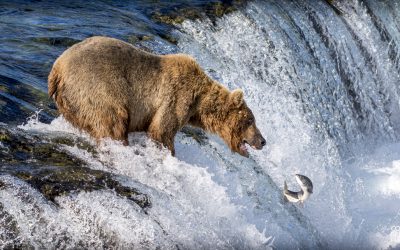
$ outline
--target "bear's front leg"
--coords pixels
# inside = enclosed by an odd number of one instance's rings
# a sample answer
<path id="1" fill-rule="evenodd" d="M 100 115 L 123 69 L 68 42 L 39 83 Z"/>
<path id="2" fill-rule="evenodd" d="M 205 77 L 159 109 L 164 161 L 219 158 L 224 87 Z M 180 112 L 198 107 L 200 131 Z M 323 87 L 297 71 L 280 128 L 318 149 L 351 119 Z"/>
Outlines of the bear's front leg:
<path id="1" fill-rule="evenodd" d="M 176 155 L 175 154 L 174 141 L 175 136 L 179 129 L 179 125 L 177 119 L 173 116 L 174 112 L 164 112 L 159 110 L 153 118 L 147 132 L 148 136 L 154 140 L 162 144 L 171 151 L 172 156 Z"/>

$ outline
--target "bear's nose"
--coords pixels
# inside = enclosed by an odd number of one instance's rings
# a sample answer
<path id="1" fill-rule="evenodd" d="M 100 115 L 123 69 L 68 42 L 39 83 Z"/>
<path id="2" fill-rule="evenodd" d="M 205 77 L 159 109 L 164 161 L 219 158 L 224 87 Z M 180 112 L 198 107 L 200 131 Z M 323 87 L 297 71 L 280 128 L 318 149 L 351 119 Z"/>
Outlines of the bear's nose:
<path id="1" fill-rule="evenodd" d="M 261 146 L 265 146 L 266 145 L 266 141 L 263 137 L 261 140 Z"/>

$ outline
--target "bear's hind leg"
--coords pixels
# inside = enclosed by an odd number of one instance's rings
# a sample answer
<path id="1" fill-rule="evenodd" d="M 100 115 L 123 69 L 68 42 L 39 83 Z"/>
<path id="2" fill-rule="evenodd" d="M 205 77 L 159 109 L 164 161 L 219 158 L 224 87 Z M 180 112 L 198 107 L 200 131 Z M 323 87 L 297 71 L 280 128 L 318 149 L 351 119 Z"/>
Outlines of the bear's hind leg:
<path id="1" fill-rule="evenodd" d="M 125 109 L 117 107 L 113 107 L 108 109 L 109 112 L 104 112 L 105 110 L 103 109 L 102 115 L 98 115 L 96 122 L 93 127 L 97 128 L 91 131 L 90 130 L 90 134 L 98 140 L 102 138 L 106 138 L 108 137 L 114 140 L 122 141 L 125 146 L 129 145 L 128 140 L 128 133 L 129 117 L 128 113 Z"/>
<path id="2" fill-rule="evenodd" d="M 149 137 L 154 140 L 162 144 L 172 152 L 170 153 L 174 156 L 175 155 L 174 140 L 175 136 L 179 129 L 179 125 L 177 119 L 172 115 L 174 112 L 163 110 L 165 109 L 160 109 L 153 118 L 151 122 L 147 132 Z"/>

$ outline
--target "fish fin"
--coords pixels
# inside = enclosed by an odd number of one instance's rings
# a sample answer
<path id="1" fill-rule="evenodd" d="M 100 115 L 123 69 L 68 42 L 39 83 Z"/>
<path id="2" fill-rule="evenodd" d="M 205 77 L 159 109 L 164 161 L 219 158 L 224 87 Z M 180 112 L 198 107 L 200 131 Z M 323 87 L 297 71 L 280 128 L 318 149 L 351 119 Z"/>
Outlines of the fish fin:
<path id="1" fill-rule="evenodd" d="M 302 188 L 304 185 L 301 180 L 299 175 L 297 173 L 295 176 L 296 181 L 301 188 L 302 189 L 304 188 Z"/>
<path id="2" fill-rule="evenodd" d="M 288 198 L 285 196 L 287 195 L 285 195 L 288 190 L 286 181 L 284 181 L 284 185 L 283 196 L 285 202 L 289 202 Z"/>
<path id="3" fill-rule="evenodd" d="M 284 195 L 283 197 L 284 201 L 285 202 L 289 202 L 288 198 Z"/>

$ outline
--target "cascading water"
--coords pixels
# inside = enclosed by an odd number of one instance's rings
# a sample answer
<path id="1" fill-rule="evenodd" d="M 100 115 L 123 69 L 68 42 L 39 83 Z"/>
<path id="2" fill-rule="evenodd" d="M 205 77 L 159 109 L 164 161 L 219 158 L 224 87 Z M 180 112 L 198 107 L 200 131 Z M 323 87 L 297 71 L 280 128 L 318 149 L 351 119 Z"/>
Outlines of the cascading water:
<path id="1" fill-rule="evenodd" d="M 176 138 L 176 157 L 172 157 L 167 150 L 161 150 L 142 134 L 130 134 L 130 146 L 126 147 L 116 142 L 105 140 L 94 152 L 75 145 L 59 145 L 62 150 L 84 161 L 89 169 L 111 173 L 120 184 L 139 191 L 150 199 L 151 207 L 142 207 L 111 189 L 84 191 L 61 195 L 50 201 L 30 185 L 13 175 L 2 172 L 0 176 L 0 245 L 43 248 L 163 248 L 264 249 L 270 246 L 281 248 L 323 249 L 350 248 L 371 249 L 400 247 L 400 146 L 398 142 L 400 114 L 399 92 L 400 4 L 395 1 L 333 1 L 333 7 L 322 1 L 251 1 L 241 9 L 214 20 L 205 18 L 185 21 L 176 28 L 177 46 L 160 41 L 149 46 L 160 53 L 181 52 L 191 54 L 211 76 L 232 89 L 239 88 L 244 90 L 246 101 L 255 114 L 258 126 L 267 140 L 267 150 L 252 151 L 250 160 L 233 154 L 220 139 L 212 135 L 182 131 Z M 40 122 L 35 117 L 19 128 L 30 134 L 49 136 L 64 135 L 95 144 L 89 137 L 73 128 L 60 116 L 48 124 Z M 295 189 L 294 176 L 297 172 L 310 177 L 314 184 L 314 193 L 303 207 L 285 203 L 282 198 L 283 181 L 287 180 L 290 188 Z M 0 143 L 0 153 L 10 150 Z"/>
<path id="2" fill-rule="evenodd" d="M 217 21 L 214 25 L 209 21 L 186 22 L 182 26 L 182 41 L 179 45 L 181 50 L 195 56 L 209 72 L 232 88 L 244 88 L 249 105 L 255 112 L 261 130 L 267 137 L 269 153 L 254 152 L 255 158 L 265 170 L 278 184 L 291 177 L 293 173 L 302 172 L 311 177 L 319 188 L 309 206 L 302 210 L 324 236 L 330 246 L 370 247 L 366 234 L 381 227 L 379 220 L 366 218 L 363 210 L 370 211 L 374 199 L 381 199 L 380 194 L 374 191 L 373 182 L 363 175 L 374 170 L 354 169 L 353 162 L 366 162 L 365 154 L 382 144 L 395 141 L 399 133 L 398 123 L 399 113 L 399 89 L 398 48 L 395 37 L 399 34 L 395 10 L 399 10 L 400 6 L 394 2 L 390 3 L 335 1 L 336 11 L 340 11 L 340 15 L 322 1 L 269 1 L 249 3 L 245 10 L 235 13 Z M 393 227 L 397 223 L 400 206 L 393 203 L 398 194 L 392 194 L 386 197 L 389 215 L 393 211 Z M 363 208 L 353 209 L 360 200 L 370 200 Z M 397 169 L 396 163 L 392 161 L 393 168 Z M 391 13 L 386 18 L 385 13 Z"/>

